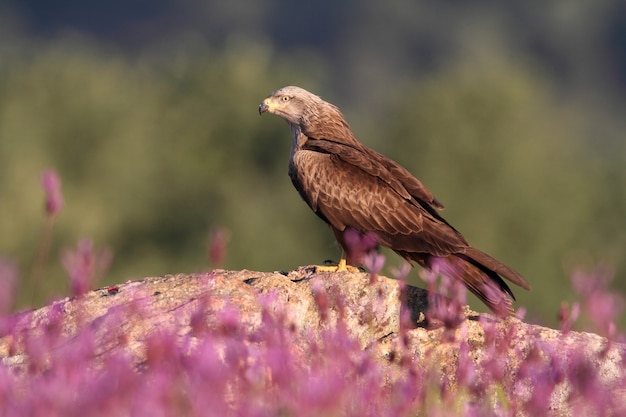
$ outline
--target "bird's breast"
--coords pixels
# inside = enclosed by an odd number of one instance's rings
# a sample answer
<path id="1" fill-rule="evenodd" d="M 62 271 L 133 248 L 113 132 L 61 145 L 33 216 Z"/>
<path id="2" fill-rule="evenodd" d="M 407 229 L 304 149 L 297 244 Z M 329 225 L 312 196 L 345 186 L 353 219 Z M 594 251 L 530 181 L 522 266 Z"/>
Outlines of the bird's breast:
<path id="1" fill-rule="evenodd" d="M 321 194 L 326 194 L 330 185 L 328 176 L 332 171 L 332 163 L 330 155 L 307 150 L 295 150 L 291 158 L 289 166 L 289 175 L 294 186 L 298 191 L 301 196 L 314 211 L 320 215 L 318 212 L 318 202 Z"/>
<path id="2" fill-rule="evenodd" d="M 330 163 L 330 157 L 329 155 L 307 150 L 295 149 L 291 156 L 289 166 L 289 172 L 290 176 L 302 176 L 306 176 L 310 179 L 315 180 L 320 169 L 322 169 Z"/>

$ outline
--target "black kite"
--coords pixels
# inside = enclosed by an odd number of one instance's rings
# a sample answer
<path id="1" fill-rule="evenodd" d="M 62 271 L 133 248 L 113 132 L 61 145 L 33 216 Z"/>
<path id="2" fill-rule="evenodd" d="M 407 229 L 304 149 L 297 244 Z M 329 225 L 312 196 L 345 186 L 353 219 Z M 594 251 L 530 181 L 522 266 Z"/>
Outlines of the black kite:
<path id="1" fill-rule="evenodd" d="M 431 268 L 437 263 L 443 263 L 445 274 L 461 281 L 493 311 L 500 315 L 511 314 L 514 295 L 502 277 L 530 291 L 529 283 L 514 270 L 468 244 L 462 235 L 437 213 L 443 206 L 422 183 L 396 162 L 365 146 L 356 139 L 339 109 L 315 95 L 299 87 L 289 86 L 273 91 L 259 106 L 259 113 L 272 112 L 287 121 L 291 128 L 292 142 L 289 175 L 296 189 L 313 211 L 331 227 L 344 252 L 336 270 L 345 270 L 348 263 L 354 260 L 345 241 L 345 231 L 352 229 L 362 234 L 374 234 L 380 244 L 390 248 L 409 261 L 414 261 L 426 268 Z"/>

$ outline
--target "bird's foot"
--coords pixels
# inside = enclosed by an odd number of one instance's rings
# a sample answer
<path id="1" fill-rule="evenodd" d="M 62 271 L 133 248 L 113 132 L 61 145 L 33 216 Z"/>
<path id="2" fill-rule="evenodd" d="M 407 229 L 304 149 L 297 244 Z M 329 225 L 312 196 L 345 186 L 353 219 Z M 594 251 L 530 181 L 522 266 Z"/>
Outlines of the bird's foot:
<path id="1" fill-rule="evenodd" d="M 321 265 L 315 266 L 315 273 L 324 272 L 349 272 L 354 273 L 361 272 L 360 268 L 350 265 L 348 265 L 346 259 L 342 258 L 339 263 L 340 264 L 334 265 Z"/>

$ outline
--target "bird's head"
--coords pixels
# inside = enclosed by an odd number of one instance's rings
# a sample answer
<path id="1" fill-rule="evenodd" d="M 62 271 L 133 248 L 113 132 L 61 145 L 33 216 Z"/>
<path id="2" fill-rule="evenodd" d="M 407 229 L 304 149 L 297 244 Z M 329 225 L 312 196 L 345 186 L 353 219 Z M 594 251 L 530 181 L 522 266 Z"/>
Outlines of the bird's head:
<path id="1" fill-rule="evenodd" d="M 273 92 L 261 102 L 258 109 L 260 115 L 267 112 L 274 114 L 279 116 L 291 124 L 300 125 L 307 120 L 309 115 L 315 113 L 320 104 L 324 103 L 321 98 L 299 87 L 293 86 L 288 86 L 279 89 Z"/>

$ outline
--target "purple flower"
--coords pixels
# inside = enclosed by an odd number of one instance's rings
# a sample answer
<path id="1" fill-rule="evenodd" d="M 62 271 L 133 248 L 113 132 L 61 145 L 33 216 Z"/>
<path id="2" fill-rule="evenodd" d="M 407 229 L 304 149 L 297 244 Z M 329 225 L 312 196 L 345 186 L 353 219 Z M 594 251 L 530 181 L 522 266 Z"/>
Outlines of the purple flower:
<path id="1" fill-rule="evenodd" d="M 372 253 L 375 253 L 378 246 L 378 237 L 373 233 L 362 233 L 349 227 L 344 233 L 343 237 L 345 241 L 346 247 L 348 254 L 348 263 L 351 264 L 360 263 L 364 262 L 366 256 Z"/>
<path id="2" fill-rule="evenodd" d="M 565 333 L 569 332 L 574 324 L 578 318 L 580 314 L 580 304 L 576 303 L 572 304 L 571 308 L 566 302 L 562 302 L 559 311 L 558 316 L 560 324 L 561 330 L 564 334 Z"/>
<path id="3" fill-rule="evenodd" d="M 317 279 L 313 281 L 311 287 L 313 296 L 321 319 L 324 321 L 328 318 L 328 313 L 330 306 L 330 301 L 327 293 L 321 280 Z"/>
<path id="4" fill-rule="evenodd" d="M 400 280 L 406 280 L 406 278 L 409 274 L 412 268 L 411 264 L 407 261 L 403 261 L 398 267 L 392 267 L 391 270 L 392 275 L 395 279 Z"/>
<path id="5" fill-rule="evenodd" d="M 1 318 L 10 311 L 14 300 L 17 280 L 17 267 L 12 262 L 0 259 L 0 288 L 3 288 L 0 292 L 0 318 Z"/>
<path id="6" fill-rule="evenodd" d="M 61 181 L 55 170 L 45 170 L 41 176 L 41 183 L 44 189 L 46 199 L 45 206 L 46 213 L 50 216 L 54 216 L 60 212 L 64 203 L 61 191 Z"/>
<path id="7" fill-rule="evenodd" d="M 448 277 L 453 275 L 452 271 L 455 267 L 447 262 L 442 258 L 435 258 L 432 266 L 432 270 L 423 270 L 421 276 L 428 285 L 428 294 L 429 308 L 427 314 L 429 320 L 441 321 L 444 326 L 448 329 L 454 329 L 460 325 L 465 319 L 463 312 L 466 301 L 466 288 L 457 280 Z M 437 278 L 440 276 L 439 287 L 437 290 Z"/>
<path id="8" fill-rule="evenodd" d="M 64 267 L 68 273 L 70 278 L 70 286 L 72 294 L 76 296 L 82 295 L 88 291 L 90 287 L 98 277 L 108 269 L 112 260 L 112 252 L 106 249 L 101 250 L 97 252 L 93 249 L 93 245 L 90 239 L 82 239 L 75 250 L 66 250 L 62 256 L 62 262 Z"/>
<path id="9" fill-rule="evenodd" d="M 460 330 L 460 343 L 456 373 L 456 378 L 457 382 L 460 386 L 473 387 L 477 376 L 476 368 L 470 355 L 470 346 L 467 340 L 468 332 L 467 326 L 463 326 Z"/>
<path id="10" fill-rule="evenodd" d="M 573 273 L 571 278 L 573 286 L 575 290 L 581 298 L 581 307 L 585 314 L 595 327 L 596 330 L 603 336 L 613 337 L 615 332 L 615 322 L 620 316 L 624 309 L 625 302 L 623 297 L 613 292 L 608 288 L 610 283 L 614 277 L 615 271 L 611 268 L 604 266 L 599 266 L 590 272 L 578 270 Z"/>
<path id="11" fill-rule="evenodd" d="M 379 274 L 383 267 L 385 263 L 385 256 L 374 251 L 372 251 L 364 256 L 362 260 L 365 267 L 369 270 L 371 275 L 373 281 L 378 273 Z"/>
<path id="12" fill-rule="evenodd" d="M 227 254 L 227 248 L 230 237 L 228 230 L 219 226 L 215 226 L 211 231 L 209 237 L 209 245 L 208 254 L 210 262 L 213 267 L 221 267 L 223 264 Z"/>

